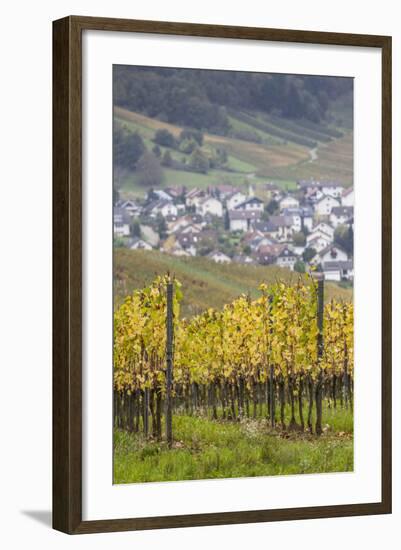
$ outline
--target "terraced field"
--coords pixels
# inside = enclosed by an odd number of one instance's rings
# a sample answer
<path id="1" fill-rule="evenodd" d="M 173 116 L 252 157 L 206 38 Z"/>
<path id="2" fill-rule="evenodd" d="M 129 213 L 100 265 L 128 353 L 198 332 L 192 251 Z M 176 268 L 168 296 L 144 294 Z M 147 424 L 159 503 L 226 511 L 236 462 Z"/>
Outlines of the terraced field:
<path id="1" fill-rule="evenodd" d="M 224 148 L 228 154 L 228 161 L 225 169 L 211 170 L 206 175 L 202 174 L 165 168 L 165 185 L 180 185 L 205 187 L 223 183 L 229 183 L 239 186 L 247 186 L 251 180 L 257 191 L 258 184 L 273 180 L 284 188 L 294 187 L 296 180 L 312 178 L 341 180 L 345 185 L 351 185 L 353 180 L 353 135 L 351 131 L 319 126 L 306 121 L 295 121 L 254 113 L 229 114 L 233 136 L 244 130 L 257 136 L 259 143 L 234 137 L 204 134 L 204 150 L 210 150 L 219 146 Z M 166 129 L 176 137 L 183 131 L 181 127 L 115 106 L 114 113 L 115 119 L 122 124 L 130 131 L 138 131 L 149 150 L 154 146 L 153 138 L 157 129 Z M 125 173 L 118 182 L 122 195 L 126 197 L 143 195 L 143 191 L 137 183 L 135 173 Z M 174 160 L 181 161 L 190 157 L 179 151 L 168 149 Z M 167 148 L 161 147 L 162 153 Z"/>

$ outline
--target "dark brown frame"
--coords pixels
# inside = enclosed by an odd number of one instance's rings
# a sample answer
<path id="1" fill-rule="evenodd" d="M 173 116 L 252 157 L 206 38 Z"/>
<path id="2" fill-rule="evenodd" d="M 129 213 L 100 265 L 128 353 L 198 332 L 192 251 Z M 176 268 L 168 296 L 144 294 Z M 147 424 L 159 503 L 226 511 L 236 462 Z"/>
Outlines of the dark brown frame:
<path id="1" fill-rule="evenodd" d="M 275 29 L 99 18 L 71 16 L 53 22 L 53 465 L 53 528 L 71 534 L 231 524 L 391 513 L 391 137 L 391 37 Z M 374 503 L 186 515 L 88 521 L 82 521 L 82 390 L 81 386 L 82 364 L 82 273 L 81 148 L 81 111 L 82 31 L 87 29 L 173 35 L 228 38 L 381 48 L 382 54 L 382 364 L 382 500 Z"/>

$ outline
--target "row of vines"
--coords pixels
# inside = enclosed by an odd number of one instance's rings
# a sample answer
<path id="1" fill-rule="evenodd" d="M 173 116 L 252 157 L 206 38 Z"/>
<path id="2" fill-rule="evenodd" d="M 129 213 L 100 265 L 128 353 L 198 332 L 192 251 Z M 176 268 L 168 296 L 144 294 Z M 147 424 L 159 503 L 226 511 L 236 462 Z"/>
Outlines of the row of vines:
<path id="1" fill-rule="evenodd" d="M 245 417 L 266 418 L 272 427 L 322 434 L 323 401 L 330 407 L 352 407 L 353 383 L 353 304 L 333 300 L 323 306 L 323 281 L 300 279 L 294 286 L 281 283 L 260 286 L 260 296 L 256 299 L 243 295 L 220 310 L 210 309 L 191 319 L 180 319 L 181 284 L 166 276 L 157 278 L 146 288 L 134 291 L 115 312 L 114 327 L 114 397 L 115 425 L 120 428 L 135 431 L 160 439 L 165 435 L 171 444 L 171 413 L 204 414 L 214 419 L 237 421 Z M 290 409 L 290 419 L 286 426 L 285 407 Z"/>

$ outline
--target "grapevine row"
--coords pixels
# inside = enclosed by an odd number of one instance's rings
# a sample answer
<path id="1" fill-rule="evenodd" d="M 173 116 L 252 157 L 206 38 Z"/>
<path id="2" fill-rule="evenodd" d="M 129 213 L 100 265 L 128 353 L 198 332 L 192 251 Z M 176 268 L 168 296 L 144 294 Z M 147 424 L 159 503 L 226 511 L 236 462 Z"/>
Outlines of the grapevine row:
<path id="1" fill-rule="evenodd" d="M 212 419 L 239 420 L 245 417 L 267 418 L 272 427 L 322 433 L 322 403 L 324 399 L 331 408 L 340 405 L 352 407 L 353 383 L 353 304 L 332 300 L 323 307 L 323 295 L 320 299 L 321 311 L 319 315 L 318 283 L 312 278 L 307 282 L 300 279 L 294 286 L 279 282 L 269 286 L 261 284 L 259 298 L 253 300 L 248 296 L 242 295 L 221 310 L 209 309 L 192 319 L 180 319 L 181 284 L 166 276 L 157 278 L 150 286 L 132 293 L 115 313 L 114 328 L 114 370 L 115 424 L 119 428 L 142 432 L 159 439 L 163 437 L 162 418 L 168 408 L 189 414 L 208 414 Z M 166 350 L 168 346 L 166 324 L 168 313 L 166 288 L 173 286 L 173 299 L 170 313 L 173 331 L 172 384 L 167 393 Z M 286 426 L 285 415 L 286 403 L 290 409 L 290 421 Z"/>

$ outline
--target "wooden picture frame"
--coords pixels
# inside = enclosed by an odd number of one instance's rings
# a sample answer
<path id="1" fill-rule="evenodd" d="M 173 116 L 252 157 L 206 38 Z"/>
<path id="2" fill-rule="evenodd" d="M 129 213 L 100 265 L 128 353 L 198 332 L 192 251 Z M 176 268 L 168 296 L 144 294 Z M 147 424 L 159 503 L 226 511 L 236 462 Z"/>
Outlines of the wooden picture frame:
<path id="1" fill-rule="evenodd" d="M 129 20 L 71 16 L 53 22 L 53 528 L 69 534 L 73 534 L 261 522 L 391 513 L 391 37 L 275 29 Z M 82 182 L 82 140 L 81 136 L 82 120 L 82 34 L 83 30 L 95 30 L 203 37 L 233 38 L 244 40 L 261 40 L 307 44 L 340 45 L 380 49 L 382 57 L 382 363 L 382 496 L 380 501 L 372 503 L 185 515 L 82 521 Z"/>

